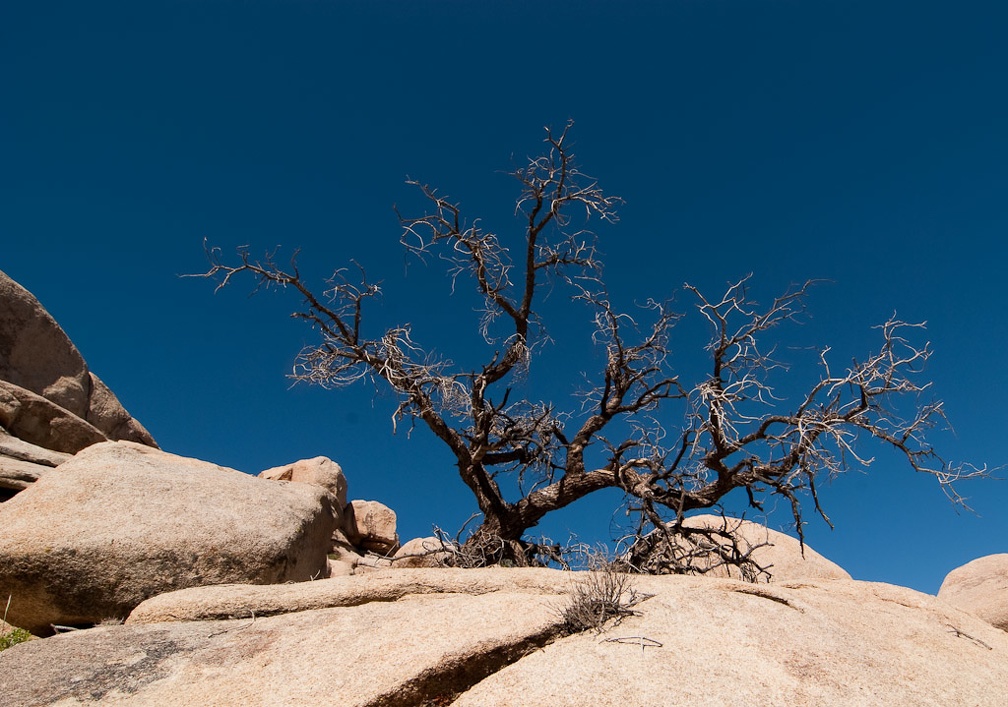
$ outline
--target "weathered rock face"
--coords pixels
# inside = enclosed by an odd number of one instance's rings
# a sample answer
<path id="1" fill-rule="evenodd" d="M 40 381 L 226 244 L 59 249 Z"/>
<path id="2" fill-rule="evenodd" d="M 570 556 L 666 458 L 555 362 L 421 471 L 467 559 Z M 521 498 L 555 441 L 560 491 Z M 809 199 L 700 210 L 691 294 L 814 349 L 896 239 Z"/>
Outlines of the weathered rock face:
<path id="1" fill-rule="evenodd" d="M 9 434 L 0 427 L 0 456 L 11 458 L 51 468 L 60 465 L 71 458 L 72 454 L 55 451 L 29 443 Z"/>
<path id="2" fill-rule="evenodd" d="M 154 598 L 137 609 L 124 626 L 94 628 L 15 646 L 0 654 L 0 694 L 12 704 L 77 704 L 94 700 L 121 705 L 218 704 L 479 705 L 651 707 L 655 705 L 1001 705 L 1008 699 L 1008 635 L 978 619 L 927 595 L 888 585 L 840 580 L 757 585 L 706 577 L 634 577 L 636 589 L 652 596 L 636 606 L 638 613 L 597 633 L 564 636 L 559 629 L 566 593 L 581 574 L 539 569 L 437 570 L 395 570 L 293 585 L 196 587 Z"/>
<path id="3" fill-rule="evenodd" d="M 344 510 L 343 532 L 351 544 L 381 555 L 391 555 L 399 546 L 399 539 L 397 533 L 397 518 L 395 512 L 383 504 L 376 501 L 353 500 Z"/>
<path id="4" fill-rule="evenodd" d="M 972 614 L 1003 630 L 1008 632 L 1008 552 L 981 557 L 951 571 L 944 580 L 938 592 L 938 598 Z"/>
<path id="5" fill-rule="evenodd" d="M 551 603 L 559 600 L 558 595 L 512 589 L 497 581 L 496 591 L 475 595 L 433 593 L 274 616 L 240 614 L 232 621 L 162 623 L 91 629 L 32 643 L 47 644 L 44 651 L 25 650 L 26 644 L 0 653 L 0 689 L 11 704 L 76 704 L 76 699 L 144 705 L 420 705 L 428 695 L 452 694 L 454 685 L 463 684 L 548 641 L 555 619 Z M 350 577 L 307 583 L 306 588 L 361 582 L 364 578 Z"/>
<path id="6" fill-rule="evenodd" d="M 55 321 L 33 295 L 0 271 L 0 428 L 7 434 L 41 448 L 73 454 L 89 445 L 108 440 L 126 440 L 156 447 L 153 438 L 124 408 L 109 388 L 89 370 L 80 353 Z M 51 467 L 49 460 L 27 460 L 17 456 L 11 457 L 0 447 L 0 501 L 33 483 L 29 475 L 19 472 L 13 475 L 1 469 L 24 466 L 19 464 L 6 464 L 5 457 Z"/>
<path id="7" fill-rule="evenodd" d="M 70 459 L 72 455 L 46 449 L 12 436 L 0 426 L 0 501 L 5 501 L 16 493 L 25 489 L 54 467 Z"/>
<path id="8" fill-rule="evenodd" d="M 156 442 L 147 430 L 127 412 L 113 392 L 93 373 L 89 373 L 91 384 L 91 392 L 87 420 L 104 433 L 111 441 L 131 441 L 150 446 L 157 447 Z"/>
<path id="9" fill-rule="evenodd" d="M 340 465 L 325 456 L 320 456 L 310 459 L 299 460 L 291 464 L 276 467 L 262 471 L 258 476 L 272 480 L 314 484 L 327 489 L 333 496 L 334 505 L 341 513 L 347 502 L 347 480 Z"/>
<path id="10" fill-rule="evenodd" d="M 0 378 L 42 396 L 80 418 L 86 419 L 89 408 L 90 386 L 87 367 L 79 352 L 59 326 L 33 295 L 4 273 L 0 271 Z"/>
<path id="11" fill-rule="evenodd" d="M 713 515 L 698 515 L 685 519 L 685 527 L 721 529 L 727 527 L 732 532 L 741 551 L 751 551 L 750 559 L 767 570 L 755 579 L 760 582 L 777 582 L 801 579 L 851 579 L 850 575 L 839 566 L 822 556 L 806 544 L 803 555 L 801 544 L 797 539 L 769 528 L 761 524 L 744 520 L 728 519 Z M 716 554 L 699 553 L 691 562 L 707 576 L 741 578 L 741 572 L 737 567 L 720 565 Z"/>
<path id="12" fill-rule="evenodd" d="M 396 528 L 395 512 L 379 502 L 357 500 L 347 503 L 347 481 L 340 465 L 325 456 L 320 456 L 261 471 L 259 477 L 275 481 L 310 484 L 326 489 L 337 512 L 339 527 L 334 531 L 330 550 L 328 575 L 335 576 L 354 574 L 358 570 L 366 570 L 391 566 L 387 556 L 395 552 L 399 544 Z M 413 563 L 408 566 L 436 566 Z"/>
<path id="13" fill-rule="evenodd" d="M 515 694 L 526 707 L 591 705 L 610 706 L 678 704 L 728 705 L 996 705 L 1008 700 L 1008 637 L 972 617 L 919 592 L 889 585 L 845 580 L 811 580 L 773 585 L 755 585 L 709 578 L 651 577 L 639 580 L 640 591 L 656 595 L 637 606 L 640 612 L 598 636 L 588 633 L 558 641 L 487 678 L 451 704 L 461 707 L 493 707 L 514 704 Z"/>
<path id="14" fill-rule="evenodd" d="M 329 576 L 352 575 L 360 562 L 364 559 L 363 552 L 351 544 L 340 528 L 333 533 L 329 554 L 328 571 Z"/>
<path id="15" fill-rule="evenodd" d="M 22 491 L 36 481 L 45 473 L 51 469 L 50 467 L 7 457 L 0 455 L 0 484 L 5 490 Z"/>
<path id="16" fill-rule="evenodd" d="M 306 583 L 262 586 L 234 585 L 198 587 L 163 594 L 145 601 L 129 615 L 126 624 L 214 620 L 254 615 L 261 616 L 336 607 L 351 607 L 376 602 L 391 602 L 418 595 L 461 594 L 473 596 L 508 591 L 545 597 L 565 595 L 575 581 L 576 573 L 540 568 L 503 569 L 489 568 L 470 570 L 441 568 L 437 570 L 421 569 L 385 570 Z"/>
<path id="17" fill-rule="evenodd" d="M 414 538 L 403 544 L 396 552 L 393 558 L 393 566 L 397 568 L 431 568 L 444 566 L 451 558 L 451 552 L 444 549 L 444 545 L 439 538 L 432 536 L 421 538 Z"/>
<path id="18" fill-rule="evenodd" d="M 108 440 L 105 434 L 83 419 L 69 413 L 64 409 L 38 394 L 8 382 L 0 380 L 0 425 L 10 434 L 31 444 L 56 451 L 73 454 L 91 445 Z"/>
<path id="19" fill-rule="evenodd" d="M 36 633 L 49 633 L 49 624 L 91 624 L 109 617 L 123 617 L 147 597 L 185 587 L 234 582 L 267 583 L 305 580 L 324 575 L 327 568 L 327 553 L 336 521 L 329 496 L 322 488 L 301 484 L 274 484 L 205 462 L 171 455 L 140 444 L 107 442 L 89 447 L 39 479 L 34 485 L 0 506 L 0 596 L 13 596 L 8 621 Z"/>

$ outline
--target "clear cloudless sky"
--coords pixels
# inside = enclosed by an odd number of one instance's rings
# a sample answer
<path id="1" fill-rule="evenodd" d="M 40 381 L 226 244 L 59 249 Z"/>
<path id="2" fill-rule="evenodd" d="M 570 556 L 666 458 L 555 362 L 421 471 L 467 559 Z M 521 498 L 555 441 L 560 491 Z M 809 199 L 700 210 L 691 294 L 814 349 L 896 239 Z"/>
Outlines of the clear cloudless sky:
<path id="1" fill-rule="evenodd" d="M 64 328 L 92 367 L 166 450 L 253 472 L 296 459 L 326 454 L 345 467 L 352 498 L 380 499 L 398 512 L 403 539 L 459 527 L 475 508 L 445 449 L 425 431 L 391 433 L 392 397 L 365 385 L 334 392 L 292 385 L 285 375 L 313 332 L 287 316 L 298 303 L 289 293 L 251 293 L 247 280 L 215 296 L 210 281 L 177 277 L 205 269 L 203 237 L 228 251 L 247 243 L 254 252 L 301 247 L 301 268 L 316 282 L 354 258 L 386 286 L 385 297 L 372 313 L 375 331 L 394 322 L 412 322 L 418 340 L 463 363 L 481 360 L 470 288 L 461 284 L 455 297 L 437 261 L 423 267 L 404 259 L 393 204 L 414 212 L 421 204 L 404 182 L 407 175 L 436 185 L 505 239 L 521 233 L 512 215 L 516 183 L 504 173 L 541 148 L 543 126 L 575 121 L 572 136 L 582 168 L 626 201 L 619 224 L 598 229 L 610 287 L 619 303 L 674 294 L 685 312 L 684 281 L 712 293 L 752 271 L 754 292 L 765 300 L 794 282 L 817 277 L 807 326 L 780 331 L 786 345 L 833 345 L 839 365 L 878 343 L 872 327 L 892 314 L 929 324 L 924 335 L 936 352 L 926 371 L 955 429 L 933 435 L 948 458 L 1005 465 L 1008 327 L 1004 273 L 1008 224 L 1008 4 L 994 1 L 668 0 L 664 2 L 162 2 L 38 2 L 6 3 L 0 13 L 0 268 L 33 292 Z M 896 583 L 934 593 L 948 571 L 978 556 L 1008 551 L 1008 482 L 971 482 L 960 487 L 976 513 L 954 509 L 933 479 L 915 474 L 894 455 L 875 448 L 876 462 L 867 475 L 856 469 L 820 489 L 835 530 L 809 513 L 808 543 L 861 579 Z M 548 301 L 556 348 L 533 366 L 528 385 L 566 408 L 580 376 L 601 362 L 587 335 L 588 310 L 566 306 L 559 286 Z M 617 495 L 578 503 L 541 527 L 554 538 L 606 539 L 620 523 Z M 704 327 L 687 321 L 672 345 L 685 376 L 702 372 Z M 796 365 L 787 384 L 799 385 L 814 369 Z M 785 528 L 786 515 L 776 512 L 769 524 Z"/>

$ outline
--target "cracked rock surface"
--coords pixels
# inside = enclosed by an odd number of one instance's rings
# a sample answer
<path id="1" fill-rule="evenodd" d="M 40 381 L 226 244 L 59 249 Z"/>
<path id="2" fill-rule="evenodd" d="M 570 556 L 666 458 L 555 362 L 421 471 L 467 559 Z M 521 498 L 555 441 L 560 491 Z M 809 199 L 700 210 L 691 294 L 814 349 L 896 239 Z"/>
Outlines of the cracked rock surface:
<path id="1" fill-rule="evenodd" d="M 0 692 L 11 704 L 274 705 L 328 704 L 403 707 L 413 705 L 622 705 L 932 705 L 1008 703 L 1008 634 L 934 597 L 896 586 L 848 580 L 809 580 L 757 585 L 706 577 L 635 577 L 635 590 L 652 596 L 636 605 L 637 614 L 601 631 L 564 636 L 558 628 L 566 593 L 580 575 L 547 570 L 428 570 L 393 570 L 298 584 L 257 587 L 242 585 L 183 590 L 150 601 L 155 611 L 132 617 L 127 625 L 89 629 L 22 644 L 0 653 Z M 192 620 L 193 616 L 220 617 L 232 611 L 236 618 Z M 178 610 L 186 620 L 167 620 Z"/>
<path id="2" fill-rule="evenodd" d="M 416 705 L 445 696 L 451 696 L 495 670 L 544 644 L 555 635 L 557 594 L 504 589 L 477 595 L 451 593 L 406 595 L 395 601 L 375 601 L 355 606 L 302 611 L 263 618 L 98 627 L 23 644 L 0 654 L 0 691 L 11 704 L 85 704 L 98 699 L 103 704 L 172 705 Z"/>
<path id="3" fill-rule="evenodd" d="M 929 595 L 893 585 L 845 580 L 810 580 L 758 585 L 707 578 L 677 577 L 641 577 L 636 583 L 640 591 L 656 594 L 639 606 L 640 613 L 598 635 L 587 633 L 560 640 L 485 679 L 452 704 L 461 707 L 491 707 L 515 704 L 512 696 L 521 695 L 522 706 L 627 705 L 999 705 L 1008 703 L 1008 635 Z"/>

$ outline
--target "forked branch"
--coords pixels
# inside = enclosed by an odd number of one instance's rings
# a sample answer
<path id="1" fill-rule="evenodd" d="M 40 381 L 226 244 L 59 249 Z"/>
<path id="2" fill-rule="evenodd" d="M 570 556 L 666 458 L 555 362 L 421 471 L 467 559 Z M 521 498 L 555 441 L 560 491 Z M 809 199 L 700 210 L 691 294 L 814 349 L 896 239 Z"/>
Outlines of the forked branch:
<path id="1" fill-rule="evenodd" d="M 620 198 L 605 194 L 596 180 L 580 170 L 570 148 L 570 123 L 559 134 L 547 129 L 543 152 L 512 173 L 521 186 L 515 204 L 518 228 L 499 235 L 463 215 L 462 206 L 421 181 L 407 182 L 420 191 L 427 209 L 418 215 L 399 215 L 405 251 L 426 261 L 434 254 L 446 264 L 455 291 L 461 281 L 471 281 L 481 302 L 480 330 L 488 346 L 482 365 L 464 370 L 415 339 L 408 323 L 375 331 L 367 309 L 382 290 L 357 266 L 336 270 L 319 296 L 304 280 L 293 257 L 282 267 L 273 251 L 259 261 L 239 247 L 236 262 L 225 261 L 218 248 L 205 247 L 210 266 L 202 275 L 217 281 L 217 290 L 248 274 L 258 289 L 295 290 L 302 304 L 292 315 L 314 327 L 320 338 L 298 354 L 292 378 L 325 387 L 341 387 L 364 381 L 391 388 L 399 400 L 392 421 L 422 422 L 451 449 L 460 477 L 473 494 L 483 519 L 465 544 L 481 562 L 531 562 L 539 551 L 522 536 L 545 516 L 603 488 L 621 488 L 638 519 L 637 536 L 667 539 L 633 561 L 644 567 L 689 566 L 692 550 L 671 540 L 697 537 L 683 522 L 689 512 L 714 507 L 735 489 L 744 489 L 750 506 L 761 510 L 768 495 L 786 498 L 803 539 L 802 501 L 805 495 L 828 523 L 817 492 L 818 481 L 872 462 L 863 445 L 872 440 L 899 451 L 916 471 L 933 475 L 954 503 L 964 503 L 954 483 L 988 474 L 987 468 L 947 463 L 929 442 L 928 433 L 945 419 L 942 402 L 929 398 L 930 384 L 921 374 L 931 346 L 912 343 L 924 326 L 892 318 L 880 327 L 880 348 L 844 367 L 836 365 L 827 346 L 818 355 L 818 372 L 797 397 L 790 388 L 794 375 L 777 351 L 786 325 L 800 323 L 811 281 L 790 289 L 763 307 L 749 295 L 749 277 L 731 284 L 716 298 L 686 284 L 699 314 L 710 326 L 707 373 L 686 383 L 670 361 L 672 330 L 683 315 L 663 300 L 648 299 L 632 314 L 614 308 L 606 288 L 592 223 L 616 221 Z M 600 370 L 587 372 L 580 410 L 529 398 L 514 399 L 515 384 L 548 340 L 538 297 L 544 286 L 565 287 L 578 306 L 588 306 L 593 323 L 592 342 L 605 352 Z M 750 557 L 738 547 L 707 536 L 722 561 L 745 564 Z"/>

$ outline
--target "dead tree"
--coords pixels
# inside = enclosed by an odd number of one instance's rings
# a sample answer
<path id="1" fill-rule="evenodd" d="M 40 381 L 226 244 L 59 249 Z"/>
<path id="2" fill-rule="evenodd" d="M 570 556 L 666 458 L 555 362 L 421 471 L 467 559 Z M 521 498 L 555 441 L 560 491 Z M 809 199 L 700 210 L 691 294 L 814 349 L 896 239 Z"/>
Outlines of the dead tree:
<path id="1" fill-rule="evenodd" d="M 963 502 L 952 484 L 959 479 L 986 474 L 986 468 L 948 465 L 926 441 L 925 433 L 943 418 L 942 403 L 923 401 L 930 384 L 917 380 L 931 350 L 907 339 L 921 328 L 894 318 L 880 327 L 880 349 L 838 370 L 822 350 L 821 375 L 792 407 L 775 396 L 774 374 L 782 370 L 766 337 L 801 312 L 810 282 L 792 289 L 762 309 L 749 298 L 746 278 L 713 300 L 687 284 L 685 288 L 711 326 L 709 374 L 689 386 L 671 368 L 668 353 L 669 334 L 682 315 L 660 300 L 649 300 L 635 317 L 615 309 L 605 289 L 591 221 L 615 222 L 619 198 L 605 195 L 596 180 L 579 171 L 568 143 L 569 124 L 559 135 L 547 129 L 543 154 L 512 173 L 522 187 L 515 208 L 522 227 L 517 247 L 508 245 L 474 221 L 463 220 L 460 206 L 425 184 L 413 181 L 430 208 L 419 216 L 400 216 L 402 246 L 421 259 L 435 253 L 448 263 L 452 281 L 470 280 L 483 302 L 480 329 L 490 348 L 480 368 L 462 371 L 415 340 L 407 324 L 376 334 L 367 327 L 366 308 L 381 291 L 359 267 L 337 270 L 318 294 L 300 275 L 295 256 L 285 270 L 271 253 L 258 261 L 243 247 L 234 262 L 225 261 L 219 248 L 207 248 L 211 268 L 201 275 L 218 280 L 218 290 L 247 272 L 262 287 L 293 288 L 304 302 L 294 315 L 315 327 L 321 339 L 299 353 L 293 377 L 331 389 L 365 381 L 390 387 L 399 400 L 393 421 L 423 422 L 453 452 L 460 477 L 475 498 L 483 519 L 465 545 L 488 562 L 534 562 L 537 548 L 523 536 L 546 515 L 603 488 L 622 488 L 641 521 L 637 531 L 678 532 L 686 512 L 714 507 L 734 489 L 746 489 L 749 505 L 758 509 L 769 494 L 790 502 L 799 535 L 802 531 L 801 495 L 808 492 L 815 509 L 828 521 L 817 496 L 817 480 L 872 461 L 857 448 L 868 437 L 901 451 L 914 470 L 932 474 L 953 501 Z M 594 310 L 594 340 L 607 354 L 579 413 L 558 409 L 550 402 L 512 398 L 512 385 L 548 340 L 536 307 L 544 284 L 559 282 L 571 288 L 572 297 Z M 498 481 L 514 479 L 518 497 L 508 497 Z"/>

